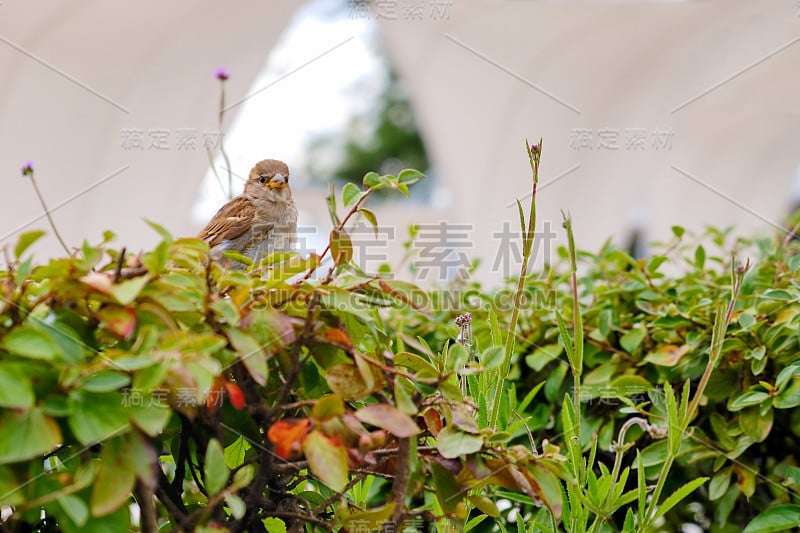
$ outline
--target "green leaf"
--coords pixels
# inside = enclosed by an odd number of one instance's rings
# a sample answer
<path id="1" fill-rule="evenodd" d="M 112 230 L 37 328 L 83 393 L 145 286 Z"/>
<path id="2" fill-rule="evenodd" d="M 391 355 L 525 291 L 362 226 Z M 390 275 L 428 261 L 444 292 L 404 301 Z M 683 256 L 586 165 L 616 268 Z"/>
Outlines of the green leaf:
<path id="1" fill-rule="evenodd" d="M 329 394 L 317 400 L 312 409 L 312 417 L 319 422 L 323 422 L 330 419 L 342 416 L 345 411 L 345 407 L 341 397 L 334 394 Z"/>
<path id="2" fill-rule="evenodd" d="M 95 393 L 76 391 L 69 395 L 69 410 L 68 423 L 70 428 L 81 443 L 85 445 L 101 441 L 128 428 L 130 423 L 123 395 L 117 392 Z"/>
<path id="3" fill-rule="evenodd" d="M 39 457 L 50 451 L 63 441 L 61 431 L 56 421 L 47 415 L 38 407 L 24 410 L 3 410 L 0 414 L 0 464 L 11 463 Z"/>
<path id="4" fill-rule="evenodd" d="M 442 429 L 437 437 L 436 442 L 437 447 L 442 456 L 448 459 L 454 459 L 466 455 L 480 451 L 483 445 L 483 439 L 479 436 L 460 431 L 451 426 L 447 426 Z"/>
<path id="5" fill-rule="evenodd" d="M 505 351 L 503 347 L 499 346 L 492 346 L 482 351 L 480 357 L 480 361 L 482 366 L 487 369 L 494 369 L 498 368 L 503 364 L 505 357 Z"/>
<path id="6" fill-rule="evenodd" d="M 705 263 L 706 257 L 706 253 L 704 248 L 702 245 L 698 245 L 695 251 L 694 261 L 694 265 L 699 269 L 703 269 Z"/>
<path id="7" fill-rule="evenodd" d="M 356 202 L 356 201 L 361 194 L 361 192 L 355 184 L 348 182 L 344 187 L 342 191 L 342 200 L 344 207 L 348 207 Z"/>
<path id="8" fill-rule="evenodd" d="M 468 361 L 469 357 L 469 353 L 463 344 L 457 343 L 452 345 L 451 345 L 447 351 L 446 366 L 446 371 L 461 371 Z"/>
<path id="9" fill-rule="evenodd" d="M 544 502 L 556 520 L 560 520 L 563 506 L 563 502 L 561 489 L 561 485 L 557 477 L 543 465 L 536 463 L 528 465 L 528 471 L 532 476 L 535 481 L 534 488 L 537 494 Z"/>
<path id="10" fill-rule="evenodd" d="M 122 506 L 116 511 L 101 517 L 93 517 L 82 526 L 73 523 L 68 514 L 64 516 L 64 521 L 60 520 L 58 525 L 64 533 L 102 533 L 130 531 L 130 511 L 126 506 Z"/>
<path id="11" fill-rule="evenodd" d="M 378 230 L 378 223 L 377 218 L 374 212 L 366 208 L 361 207 L 357 210 L 372 227 L 374 232 L 375 238 L 377 239 L 379 235 Z"/>
<path id="12" fill-rule="evenodd" d="M 141 276 L 112 285 L 110 290 L 117 302 L 123 305 L 128 305 L 134 301 L 150 280 L 149 276 Z"/>
<path id="13" fill-rule="evenodd" d="M 240 360 L 244 365 L 255 382 L 262 386 L 266 384 L 268 373 L 268 368 L 265 354 L 262 348 L 254 338 L 246 333 L 238 329 L 230 327 L 224 329 L 225 334 L 238 354 Z"/>
<path id="14" fill-rule="evenodd" d="M 204 464 L 205 484 L 206 489 L 209 495 L 215 494 L 221 491 L 226 485 L 229 475 L 229 471 L 225 461 L 224 452 L 222 446 L 218 440 L 212 438 L 209 442 L 206 451 Z"/>
<path id="15" fill-rule="evenodd" d="M 174 238 L 170 232 L 166 228 L 159 224 L 147 219 L 143 220 L 154 230 L 159 234 L 164 241 L 171 244 L 174 240 Z"/>
<path id="16" fill-rule="evenodd" d="M 776 379 L 775 384 L 775 388 L 779 390 L 783 390 L 788 382 L 793 378 L 800 376 L 800 365 L 795 363 L 788 366 L 782 369 L 779 373 Z"/>
<path id="17" fill-rule="evenodd" d="M 256 472 L 256 466 L 253 464 L 248 464 L 243 467 L 238 469 L 235 473 L 233 479 L 233 485 L 239 488 L 243 488 L 247 486 L 251 483 L 255 476 Z"/>
<path id="18" fill-rule="evenodd" d="M 237 468 L 243 464 L 245 460 L 246 453 L 251 447 L 248 441 L 244 437 L 240 436 L 225 448 L 225 458 L 226 464 L 229 468 L 233 469 Z"/>
<path id="19" fill-rule="evenodd" d="M 730 403 L 728 407 L 729 411 L 738 411 L 746 407 L 759 404 L 769 399 L 769 394 L 766 392 L 758 390 L 752 390 L 743 394 Z"/>
<path id="20" fill-rule="evenodd" d="M 319 430 L 315 429 L 310 432 L 303 441 L 303 451 L 308 462 L 310 472 L 331 489 L 338 492 L 343 491 L 348 481 L 348 473 L 347 452 L 344 447 L 326 436 Z"/>
<path id="21" fill-rule="evenodd" d="M 707 481 L 709 477 L 700 477 L 690 481 L 671 493 L 659 506 L 653 520 L 657 520 L 697 488 Z"/>
<path id="22" fill-rule="evenodd" d="M 463 496 L 458 483 L 451 472 L 434 460 L 430 460 L 429 465 L 434 483 L 434 487 L 438 501 L 445 513 L 449 513 L 453 512 L 461 501 Z"/>
<path id="23" fill-rule="evenodd" d="M 337 266 L 348 263 L 352 259 L 353 253 L 353 249 L 352 242 L 349 236 L 345 231 L 333 229 L 330 234 L 330 249 L 332 258 Z"/>
<path id="24" fill-rule="evenodd" d="M 119 372 L 108 370 L 104 370 L 90 376 L 81 386 L 82 389 L 89 392 L 107 392 L 117 390 L 130 384 L 131 381 L 130 376 Z"/>
<path id="25" fill-rule="evenodd" d="M 556 343 L 538 347 L 533 353 L 526 356 L 525 361 L 526 365 L 537 372 L 539 372 L 550 362 L 559 358 L 563 351 L 563 346 Z"/>
<path id="26" fill-rule="evenodd" d="M 393 390 L 394 392 L 395 404 L 399 410 L 408 415 L 414 415 L 418 413 L 419 409 L 413 399 L 414 392 L 416 392 L 416 388 L 410 380 L 401 376 L 396 376 L 394 379 L 394 385 Z"/>
<path id="27" fill-rule="evenodd" d="M 670 344 L 659 347 L 655 352 L 649 353 L 644 359 L 645 362 L 660 366 L 672 367 L 678 364 L 684 355 L 690 350 L 690 346 L 687 343 L 680 346 Z"/>
<path id="28" fill-rule="evenodd" d="M 737 320 L 739 324 L 742 328 L 746 330 L 751 328 L 756 322 L 756 318 L 751 314 L 746 312 L 739 315 Z"/>
<path id="29" fill-rule="evenodd" d="M 231 512 L 231 514 L 235 519 L 239 520 L 245 516 L 246 510 L 246 505 L 242 499 L 238 495 L 231 494 L 226 497 L 225 500 Z"/>
<path id="30" fill-rule="evenodd" d="M 49 360 L 55 359 L 60 353 L 58 345 L 47 333 L 28 325 L 22 325 L 10 331 L 0 343 L 0 348 L 4 349 L 12 354 L 32 359 Z"/>
<path id="31" fill-rule="evenodd" d="M 341 523 L 342 529 L 339 531 L 371 531 L 384 531 L 384 524 L 391 523 L 390 520 L 397 503 L 391 502 L 381 506 L 363 511 L 355 511 L 343 518 Z"/>
<path id="32" fill-rule="evenodd" d="M 398 175 L 398 182 L 407 186 L 412 185 L 420 180 L 425 178 L 425 175 L 419 171 L 414 169 L 403 169 Z"/>
<path id="33" fill-rule="evenodd" d="M 25 502 L 25 498 L 22 492 L 23 487 L 13 469 L 0 464 L 0 506 L 9 506 L 18 505 Z"/>
<path id="34" fill-rule="evenodd" d="M 169 257 L 170 247 L 169 243 L 162 241 L 150 252 L 145 254 L 142 259 L 142 263 L 147 270 L 153 275 L 157 275 L 163 272 L 168 263 Z"/>
<path id="35" fill-rule="evenodd" d="M 287 529 L 284 521 L 278 518 L 272 517 L 263 519 L 263 523 L 268 533 L 286 533 Z"/>
<path id="36" fill-rule="evenodd" d="M 15 365 L 6 363 L 0 363 L 0 407 L 16 409 L 25 409 L 33 406 L 35 399 L 31 378 L 21 371 L 19 367 Z"/>
<path id="37" fill-rule="evenodd" d="M 796 527 L 800 522 L 800 506 L 796 505 L 785 504 L 776 506 L 761 513 L 748 523 L 743 533 L 768 533 L 789 531 Z"/>
<path id="38" fill-rule="evenodd" d="M 494 502 L 486 496 L 482 494 L 475 494 L 468 496 L 468 499 L 473 506 L 485 514 L 493 518 L 496 518 L 500 516 L 500 512 Z"/>
<path id="39" fill-rule="evenodd" d="M 14 250 L 14 258 L 19 259 L 28 248 L 46 234 L 46 231 L 36 230 L 21 233 Z"/>
<path id="40" fill-rule="evenodd" d="M 800 376 L 794 376 L 787 387 L 778 394 L 773 400 L 773 406 L 778 409 L 788 409 L 800 405 Z"/>
<path id="41" fill-rule="evenodd" d="M 767 437 L 772 429 L 774 416 L 774 411 L 770 406 L 765 413 L 762 413 L 760 406 L 752 406 L 741 411 L 739 415 L 739 427 L 755 442 L 763 442 Z"/>
<path id="42" fill-rule="evenodd" d="M 672 232 L 679 240 L 685 233 L 685 228 L 675 225 L 671 227 Z"/>
<path id="43" fill-rule="evenodd" d="M 92 515 L 96 517 L 109 514 L 117 510 L 125 503 L 131 499 L 131 493 L 134 487 L 136 474 L 130 451 L 130 441 L 122 437 L 118 437 L 105 442 L 102 449 L 99 469 L 92 487 L 91 502 Z"/>
<path id="44" fill-rule="evenodd" d="M 129 406 L 129 413 L 131 422 L 149 436 L 156 437 L 163 431 L 172 415 L 172 411 L 164 398 L 153 397 L 152 393 L 145 394 L 141 404 Z M 178 401 L 185 402 L 186 398 L 182 398 Z"/>
<path id="45" fill-rule="evenodd" d="M 377 173 L 373 172 L 368 172 L 363 178 L 363 185 L 371 188 L 376 190 L 384 187 L 386 185 L 382 183 L 380 177 Z"/>
<path id="46" fill-rule="evenodd" d="M 398 409 L 390 405 L 384 404 L 376 404 L 363 407 L 355 412 L 355 416 L 362 422 L 373 425 L 386 430 L 400 438 L 406 438 L 417 434 L 421 431 L 412 418 Z"/>
<path id="47" fill-rule="evenodd" d="M 574 348 L 572 340 L 568 332 L 565 321 L 563 317 L 559 311 L 556 311 L 556 315 L 559 329 L 560 337 L 567 354 L 568 359 L 571 361 L 574 359 Z"/>
<path id="48" fill-rule="evenodd" d="M 89 517 L 89 509 L 86 503 L 79 497 L 73 494 L 66 494 L 57 499 L 58 503 L 69 518 L 76 526 L 81 527 L 85 525 Z"/>
<path id="49" fill-rule="evenodd" d="M 251 267 L 254 263 L 253 259 L 241 253 L 234 250 L 224 250 L 222 256 L 242 264 L 247 267 Z"/>
<path id="50" fill-rule="evenodd" d="M 730 484 L 732 470 L 732 466 L 725 467 L 713 476 L 709 485 L 709 499 L 713 501 L 721 498 L 727 490 Z"/>
<path id="51" fill-rule="evenodd" d="M 641 326 L 632 329 L 623 335 L 620 339 L 620 344 L 629 354 L 633 354 L 636 349 L 640 346 L 644 339 L 646 334 L 646 328 Z"/>

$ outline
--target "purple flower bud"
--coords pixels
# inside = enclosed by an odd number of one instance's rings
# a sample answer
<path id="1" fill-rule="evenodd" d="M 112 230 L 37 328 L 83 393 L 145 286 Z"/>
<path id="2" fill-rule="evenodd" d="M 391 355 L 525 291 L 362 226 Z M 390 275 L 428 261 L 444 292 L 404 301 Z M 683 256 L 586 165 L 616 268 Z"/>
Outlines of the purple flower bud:
<path id="1" fill-rule="evenodd" d="M 228 70 L 223 66 L 221 66 L 216 69 L 215 69 L 214 73 L 215 77 L 221 81 L 226 81 L 230 76 Z"/>
<path id="2" fill-rule="evenodd" d="M 21 171 L 23 176 L 28 176 L 33 174 L 33 161 L 29 160 L 22 166 Z"/>
<path id="3" fill-rule="evenodd" d="M 465 314 L 458 316 L 455 320 L 456 325 L 460 327 L 464 327 L 469 324 L 471 323 L 472 317 L 471 313 L 465 313 Z"/>
<path id="4" fill-rule="evenodd" d="M 532 153 L 538 153 L 540 149 L 538 144 L 532 144 L 530 149 Z"/>

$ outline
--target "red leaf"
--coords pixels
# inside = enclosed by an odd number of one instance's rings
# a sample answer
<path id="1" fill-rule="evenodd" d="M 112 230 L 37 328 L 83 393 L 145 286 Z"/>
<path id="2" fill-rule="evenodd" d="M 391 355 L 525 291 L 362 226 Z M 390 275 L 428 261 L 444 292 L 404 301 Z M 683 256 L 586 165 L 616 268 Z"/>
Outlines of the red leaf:
<path id="1" fill-rule="evenodd" d="M 441 416 L 438 411 L 433 408 L 429 408 L 423 413 L 423 418 L 429 430 L 434 437 L 437 437 L 439 433 L 443 428 L 443 422 Z"/>
<path id="2" fill-rule="evenodd" d="M 267 434 L 268 438 L 273 444 L 276 455 L 284 459 L 288 459 L 301 450 L 303 442 L 309 431 L 311 426 L 311 421 L 308 417 L 303 419 L 287 419 L 281 420 L 273 424 L 269 429 Z"/>
<path id="3" fill-rule="evenodd" d="M 224 386 L 230 399 L 232 406 L 238 410 L 244 409 L 245 404 L 245 399 L 243 393 L 240 388 L 236 383 L 229 382 L 225 381 Z"/>

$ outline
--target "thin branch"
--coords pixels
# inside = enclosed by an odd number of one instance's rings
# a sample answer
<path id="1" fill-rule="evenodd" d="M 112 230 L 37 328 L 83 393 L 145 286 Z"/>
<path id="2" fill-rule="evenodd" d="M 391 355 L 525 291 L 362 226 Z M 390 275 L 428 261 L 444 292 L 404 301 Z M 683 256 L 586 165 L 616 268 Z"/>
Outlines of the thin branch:
<path id="1" fill-rule="evenodd" d="M 44 210 L 51 227 L 60 244 L 68 256 L 72 255 L 68 247 L 59 232 L 39 188 L 32 170 L 30 171 L 30 179 L 34 189 Z"/>
<path id="2" fill-rule="evenodd" d="M 410 438 L 399 438 L 398 447 L 397 465 L 395 471 L 395 478 L 393 482 L 391 499 L 396 504 L 392 514 L 390 523 L 396 527 L 401 523 L 406 508 L 405 503 L 410 477 Z"/>

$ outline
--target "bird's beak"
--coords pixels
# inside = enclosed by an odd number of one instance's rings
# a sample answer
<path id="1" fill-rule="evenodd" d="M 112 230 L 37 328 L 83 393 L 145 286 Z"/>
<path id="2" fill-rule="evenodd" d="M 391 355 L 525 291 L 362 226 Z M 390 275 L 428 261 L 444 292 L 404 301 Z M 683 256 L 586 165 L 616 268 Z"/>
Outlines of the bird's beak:
<path id="1" fill-rule="evenodd" d="M 268 183 L 269 187 L 275 189 L 279 189 L 287 186 L 288 180 L 281 174 L 279 173 L 274 175 Z"/>

